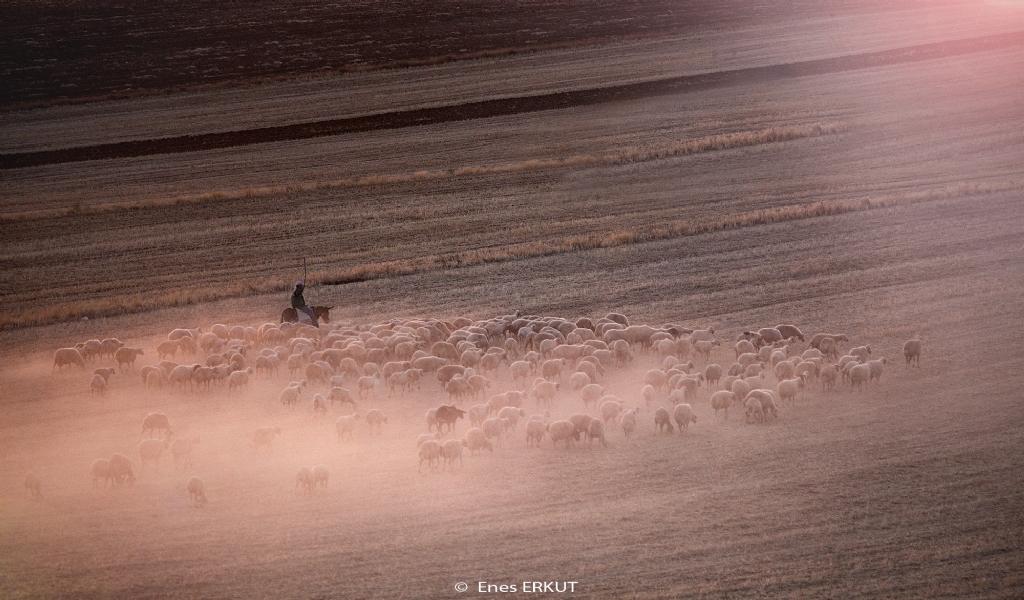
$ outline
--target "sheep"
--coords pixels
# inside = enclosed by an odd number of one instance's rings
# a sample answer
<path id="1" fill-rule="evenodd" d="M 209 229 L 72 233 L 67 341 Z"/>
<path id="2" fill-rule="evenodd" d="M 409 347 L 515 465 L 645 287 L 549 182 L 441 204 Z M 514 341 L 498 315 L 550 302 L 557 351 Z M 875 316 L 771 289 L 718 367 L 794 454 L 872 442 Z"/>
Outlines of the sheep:
<path id="1" fill-rule="evenodd" d="M 673 412 L 673 418 L 675 421 L 681 434 L 687 430 L 689 423 L 697 423 L 697 417 L 691 405 L 686 403 L 676 405 Z"/>
<path id="2" fill-rule="evenodd" d="M 630 437 L 635 429 L 636 425 L 636 417 L 639 413 L 639 408 L 633 408 L 635 409 L 624 411 L 620 417 L 620 427 L 621 425 L 625 437 Z"/>
<path id="3" fill-rule="evenodd" d="M 604 396 L 600 405 L 600 413 L 603 421 L 607 423 L 619 416 L 623 409 L 621 403 L 618 402 L 616 397 L 612 396 Z"/>
<path id="4" fill-rule="evenodd" d="M 55 351 L 54 358 L 53 368 L 62 369 L 64 366 L 77 365 L 83 370 L 85 366 L 85 360 L 81 352 L 76 348 L 62 348 Z"/>
<path id="5" fill-rule="evenodd" d="M 100 357 L 107 356 L 113 357 L 116 351 L 124 346 L 124 343 L 115 338 L 108 338 L 101 341 Z"/>
<path id="6" fill-rule="evenodd" d="M 652 369 L 647 371 L 643 380 L 646 385 L 650 385 L 656 389 L 654 390 L 661 390 L 665 388 L 667 384 L 667 377 L 665 372 L 659 369 Z"/>
<path id="7" fill-rule="evenodd" d="M 97 374 L 93 376 L 93 377 L 90 383 L 90 393 L 96 393 L 100 395 L 100 396 L 104 396 L 107 385 L 107 380 L 102 376 Z"/>
<path id="8" fill-rule="evenodd" d="M 508 419 L 491 418 L 486 420 L 482 423 L 480 428 L 488 439 L 495 438 L 500 446 L 501 433 L 508 428 L 509 423 Z"/>
<path id="9" fill-rule="evenodd" d="M 757 333 L 766 345 L 781 341 L 785 338 L 779 330 L 774 328 L 762 328 Z"/>
<path id="10" fill-rule="evenodd" d="M 722 390 L 714 392 L 710 399 L 710 403 L 715 412 L 716 419 L 719 410 L 724 410 L 724 419 L 728 421 L 728 409 L 731 404 L 736 401 L 736 394 L 730 391 Z"/>
<path id="11" fill-rule="evenodd" d="M 747 423 L 763 423 L 764 419 L 763 410 L 761 403 L 757 398 L 748 398 L 745 402 L 745 415 Z"/>
<path id="12" fill-rule="evenodd" d="M 871 349 L 869 345 L 865 345 L 851 349 L 848 353 L 849 355 L 856 356 L 860 358 L 861 362 L 867 361 L 867 357 L 871 354 Z"/>
<path id="13" fill-rule="evenodd" d="M 757 364 L 760 360 L 758 354 L 754 353 L 746 353 L 739 356 L 736 364 L 740 365 L 744 369 L 753 364 Z M 731 370 L 729 374 L 733 374 Z"/>
<path id="14" fill-rule="evenodd" d="M 325 490 L 327 489 L 329 474 L 328 468 L 324 465 L 317 465 L 311 469 L 311 486 L 314 490 L 321 486 Z"/>
<path id="15" fill-rule="evenodd" d="M 153 438 L 155 431 L 159 430 L 163 431 L 166 438 L 169 440 L 173 433 L 170 427 L 168 417 L 163 413 L 148 413 L 143 421 L 140 439 L 148 430 Z"/>
<path id="16" fill-rule="evenodd" d="M 320 394 L 315 394 L 313 400 L 313 408 L 314 416 L 326 416 L 328 411 L 328 404 L 326 398 Z"/>
<path id="17" fill-rule="evenodd" d="M 387 416 L 380 409 L 371 409 L 365 414 L 364 418 L 368 425 L 372 435 L 374 428 L 376 428 L 377 434 L 381 436 L 381 430 L 382 424 L 388 423 Z"/>
<path id="18" fill-rule="evenodd" d="M 142 468 L 144 468 L 147 460 L 152 460 L 156 466 L 158 463 L 159 459 L 164 449 L 168 447 L 169 441 L 162 441 L 158 439 L 147 439 L 140 442 L 138 448 Z"/>
<path id="19" fill-rule="evenodd" d="M 562 359 L 551 359 L 543 362 L 541 366 L 541 374 L 543 378 L 549 381 L 560 380 L 561 378 L 565 363 Z"/>
<path id="20" fill-rule="evenodd" d="M 41 480 L 35 473 L 30 471 L 25 476 L 23 482 L 26 497 L 30 494 L 35 500 L 41 500 L 43 497 L 41 493 Z"/>
<path id="21" fill-rule="evenodd" d="M 798 338 L 801 342 L 805 341 L 804 335 L 802 333 L 795 325 L 777 325 L 774 329 L 780 332 L 784 339 Z"/>
<path id="22" fill-rule="evenodd" d="M 773 370 L 777 380 L 780 381 L 793 378 L 796 373 L 796 368 L 791 361 L 784 360 L 777 363 Z"/>
<path id="23" fill-rule="evenodd" d="M 145 354 L 142 348 L 119 347 L 113 354 L 113 358 L 117 361 L 119 369 L 123 371 L 124 365 L 129 365 L 132 371 L 134 369 L 134 364 L 137 357 Z"/>
<path id="24" fill-rule="evenodd" d="M 521 417 L 525 417 L 525 409 L 508 406 L 503 408 L 498 413 L 496 418 L 501 419 L 508 420 L 507 427 L 510 431 L 514 431 L 516 429 L 518 422 Z"/>
<path id="25" fill-rule="evenodd" d="M 339 443 L 347 432 L 349 440 L 351 440 L 355 427 L 355 422 L 360 418 L 358 414 L 355 413 L 351 415 L 345 415 L 338 418 L 335 423 L 335 427 L 337 435 L 337 439 Z"/>
<path id="26" fill-rule="evenodd" d="M 920 366 L 919 362 L 923 343 L 921 336 L 917 336 L 913 339 L 909 340 L 904 344 L 903 349 L 907 367 L 913 365 L 919 368 Z"/>
<path id="27" fill-rule="evenodd" d="M 465 439 L 467 448 L 471 453 L 475 453 L 478 450 L 486 449 L 493 452 L 493 448 L 483 430 L 479 428 L 472 428 L 467 430 Z"/>
<path id="28" fill-rule="evenodd" d="M 762 372 L 765 367 L 765 363 L 757 363 L 755 364 L 748 365 L 745 369 L 743 374 L 745 378 L 749 378 L 761 376 L 763 377 Z"/>
<path id="29" fill-rule="evenodd" d="M 525 382 L 531 371 L 531 364 L 528 362 L 520 360 L 512 363 L 509 368 L 513 382 L 518 382 L 520 381 Z"/>
<path id="30" fill-rule="evenodd" d="M 591 383 L 591 379 L 587 373 L 578 371 L 571 376 L 569 380 L 573 390 L 578 390 Z"/>
<path id="31" fill-rule="evenodd" d="M 562 420 L 551 423 L 548 427 L 548 434 L 554 445 L 564 440 L 566 444 L 566 448 L 569 448 L 573 441 L 579 441 L 580 437 L 580 433 L 571 421 Z"/>
<path id="32" fill-rule="evenodd" d="M 173 390 L 174 384 L 181 384 L 182 389 L 184 389 L 186 383 L 192 383 L 192 374 L 194 370 L 198 365 L 194 366 L 184 365 L 179 366 L 171 368 L 173 369 L 167 374 L 167 380 Z"/>
<path id="33" fill-rule="evenodd" d="M 720 346 L 720 342 L 717 340 L 702 340 L 694 343 L 693 345 L 693 349 L 696 354 L 703 356 L 705 361 L 710 361 L 710 354 L 714 346 Z"/>
<path id="34" fill-rule="evenodd" d="M 672 424 L 670 415 L 667 409 L 661 407 L 656 410 L 654 414 L 654 422 L 660 434 L 663 430 L 667 430 L 667 433 L 673 433 L 674 429 Z"/>
<path id="35" fill-rule="evenodd" d="M 647 408 L 650 409 L 652 403 L 657 397 L 657 392 L 653 386 L 649 385 L 645 385 L 641 392 L 646 404 Z"/>
<path id="36" fill-rule="evenodd" d="M 838 343 L 832 338 L 824 338 L 819 342 L 818 350 L 823 354 L 826 359 L 832 359 L 838 356 Z"/>
<path id="37" fill-rule="evenodd" d="M 126 483 L 130 485 L 134 482 L 136 478 L 132 469 L 130 460 L 124 455 L 119 453 L 115 453 L 108 460 L 109 472 L 109 476 L 116 487 Z"/>
<path id="38" fill-rule="evenodd" d="M 441 405 L 435 409 L 435 416 L 437 427 L 439 432 L 444 433 L 444 430 L 453 431 L 457 420 L 463 418 L 466 412 L 452 405 Z"/>
<path id="39" fill-rule="evenodd" d="M 280 402 L 284 405 L 294 408 L 296 405 L 303 386 L 293 384 L 285 388 L 279 395 Z"/>
<path id="40" fill-rule="evenodd" d="M 117 371 L 113 368 L 96 368 L 93 373 L 95 375 L 99 375 L 103 377 L 105 381 L 109 383 L 109 378 Z"/>
<path id="41" fill-rule="evenodd" d="M 737 400 L 745 398 L 748 393 L 753 389 L 750 383 L 742 379 L 733 382 L 733 383 L 730 389 L 736 396 Z"/>
<path id="42" fill-rule="evenodd" d="M 429 433 L 421 434 L 417 439 L 417 448 L 421 447 L 426 441 L 433 440 L 440 440 L 442 435 L 438 432 L 434 433 Z"/>
<path id="43" fill-rule="evenodd" d="M 705 330 L 695 330 L 690 334 L 689 338 L 690 342 L 709 341 L 714 340 L 714 336 L 715 332 L 714 327 L 710 327 Z"/>
<path id="44" fill-rule="evenodd" d="M 303 487 L 308 491 L 312 491 L 312 470 L 308 467 L 302 467 L 297 471 L 296 478 L 296 488 Z"/>
<path id="45" fill-rule="evenodd" d="M 838 368 L 834 365 L 828 365 L 821 369 L 820 375 L 823 391 L 832 389 L 833 388 L 838 377 Z"/>
<path id="46" fill-rule="evenodd" d="M 92 464 L 90 468 L 90 474 L 92 477 L 94 487 L 99 487 L 99 481 L 102 479 L 104 483 L 104 487 L 106 487 L 107 482 L 111 480 L 109 461 L 106 459 L 97 459 Z"/>
<path id="47" fill-rule="evenodd" d="M 492 411 L 491 404 L 478 404 L 473 406 L 467 411 L 471 425 L 472 427 L 477 427 L 489 416 Z"/>
<path id="48" fill-rule="evenodd" d="M 205 493 L 205 488 L 203 482 L 197 477 L 191 477 L 187 484 L 187 490 L 190 497 L 190 501 L 194 503 L 196 507 L 200 507 L 208 503 Z"/>
<path id="49" fill-rule="evenodd" d="M 809 344 L 811 348 L 815 348 L 824 351 L 821 347 L 821 342 L 825 339 L 831 339 L 834 345 L 840 342 L 848 342 L 849 338 L 844 334 L 832 334 L 818 333 L 813 336 Z"/>
<path id="50" fill-rule="evenodd" d="M 589 445 L 594 439 L 599 439 L 602 446 L 607 447 L 607 442 L 605 437 L 604 428 L 602 421 L 596 419 L 590 422 L 587 432 L 588 442 Z"/>
<path id="51" fill-rule="evenodd" d="M 707 365 L 704 371 L 704 377 L 710 388 L 713 384 L 716 388 L 723 374 L 723 370 L 721 366 L 713 363 Z"/>
<path id="52" fill-rule="evenodd" d="M 170 448 L 174 463 L 177 464 L 178 460 L 183 457 L 183 467 L 192 467 L 191 454 L 194 446 L 200 444 L 200 439 L 197 435 L 189 438 L 180 438 L 176 439 L 170 444 Z"/>
<path id="53" fill-rule="evenodd" d="M 804 379 L 802 378 L 787 379 L 781 380 L 778 385 L 777 388 L 780 400 L 787 400 L 794 401 L 799 391 L 805 387 Z"/>
<path id="54" fill-rule="evenodd" d="M 536 400 L 538 406 L 544 405 L 549 407 L 552 403 L 555 395 L 559 387 L 559 383 L 541 380 L 536 382 L 531 393 Z"/>
<path id="55" fill-rule="evenodd" d="M 247 368 L 242 370 L 231 372 L 228 377 L 228 390 L 229 392 L 238 387 L 248 387 L 249 376 L 253 374 L 253 368 Z"/>
<path id="56" fill-rule="evenodd" d="M 697 377 L 689 376 L 681 377 L 677 382 L 676 391 L 681 390 L 683 391 L 683 398 L 689 401 L 691 401 L 695 399 L 703 377 L 702 375 L 695 376 Z"/>
<path id="57" fill-rule="evenodd" d="M 811 360 L 803 360 L 797 364 L 794 370 L 794 376 L 802 376 L 806 379 L 817 379 L 820 375 L 821 369 L 819 359 L 813 359 Z"/>
<path id="58" fill-rule="evenodd" d="M 452 470 L 454 470 L 454 462 L 456 458 L 460 461 L 460 466 L 464 464 L 462 456 L 463 450 L 469 443 L 463 439 L 457 440 L 448 440 L 441 448 L 441 455 L 444 460 L 443 468 L 450 465 Z"/>
<path id="59" fill-rule="evenodd" d="M 876 379 L 880 382 L 883 371 L 883 366 L 888 362 L 886 357 L 879 358 L 881 359 L 867 361 L 867 365 L 869 366 L 870 370 L 869 382 Z"/>
<path id="60" fill-rule="evenodd" d="M 743 339 L 736 342 L 734 346 L 735 354 L 737 359 L 743 354 L 753 354 L 756 352 L 756 348 L 753 343 L 745 339 Z"/>
<path id="61" fill-rule="evenodd" d="M 753 398 L 759 401 L 762 411 L 763 418 L 766 420 L 769 416 L 776 418 L 778 417 L 778 408 L 773 391 L 765 389 L 754 389 L 746 396 L 744 404 L 746 404 L 746 400 Z"/>
<path id="62" fill-rule="evenodd" d="M 544 436 L 548 429 L 548 425 L 541 420 L 537 419 L 532 419 L 527 422 L 526 431 L 526 435 L 528 447 L 532 447 L 534 440 L 539 448 Z"/>
<path id="63" fill-rule="evenodd" d="M 867 364 L 857 364 L 851 368 L 849 375 L 851 389 L 858 389 L 870 380 L 871 372 L 871 367 Z"/>
<path id="64" fill-rule="evenodd" d="M 343 404 L 351 404 L 353 411 L 358 407 L 350 391 L 341 387 L 332 387 L 328 393 L 327 398 L 330 402 L 331 408 L 337 402 Z"/>
<path id="65" fill-rule="evenodd" d="M 662 362 L 662 370 L 667 372 L 669 370 L 673 368 L 681 362 L 678 358 L 673 355 L 667 355 Z"/>
<path id="66" fill-rule="evenodd" d="M 256 429 L 253 436 L 253 440 L 257 450 L 262 446 L 265 446 L 269 449 L 275 435 L 279 435 L 281 433 L 281 429 L 278 425 L 274 427 L 264 427 Z"/>
<path id="67" fill-rule="evenodd" d="M 596 405 L 598 400 L 605 395 L 605 391 L 603 387 L 597 384 L 590 384 L 581 388 L 581 395 L 584 405 L 592 403 Z"/>
<path id="68" fill-rule="evenodd" d="M 179 341 L 175 340 L 166 340 L 157 345 L 157 352 L 158 358 L 163 359 L 168 357 L 173 358 L 181 347 Z"/>

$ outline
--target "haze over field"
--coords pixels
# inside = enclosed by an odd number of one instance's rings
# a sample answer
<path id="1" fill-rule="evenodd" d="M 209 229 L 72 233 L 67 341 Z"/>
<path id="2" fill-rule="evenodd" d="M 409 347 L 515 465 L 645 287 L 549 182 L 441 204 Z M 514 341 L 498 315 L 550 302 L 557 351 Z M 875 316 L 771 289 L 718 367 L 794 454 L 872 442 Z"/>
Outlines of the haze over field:
<path id="1" fill-rule="evenodd" d="M 478 585 L 576 581 L 572 595 L 597 598 L 760 597 L 1021 597 L 1024 593 L 1023 364 L 1016 351 L 1024 285 L 1024 6 L 1008 2 L 692 3 L 556 3 L 436 5 L 431 11 L 397 2 L 251 10 L 245 43 L 226 51 L 241 24 L 213 27 L 191 7 L 102 4 L 61 31 L 61 4 L 41 9 L 28 0 L 7 7 L 4 65 L 10 82 L 0 115 L 0 361 L 0 597 L 445 598 L 479 596 Z M 740 358 L 734 347 L 741 333 L 793 323 L 806 337 L 788 341 L 787 356 L 812 358 L 811 335 L 845 333 L 838 354 L 866 345 L 882 375 L 856 387 L 840 376 L 833 388 L 810 373 L 795 400 L 778 398 L 778 416 L 759 422 L 738 397 L 724 418 L 710 398 L 724 386 L 707 366 L 765 361 L 765 373 L 743 381 L 780 394 L 779 357 Z M 606 441 L 527 443 L 527 420 L 537 414 L 547 426 L 576 414 L 600 415 L 602 402 L 586 403 L 570 378 L 580 361 L 567 357 L 552 403 L 543 402 L 542 369 L 516 380 L 512 363 L 542 349 L 542 320 L 575 347 L 593 334 L 603 392 L 637 415 L 631 436 L 620 414 L 603 421 Z M 330 320 L 306 342 L 250 334 L 241 367 L 254 369 L 244 386 L 173 384 L 142 369 L 165 358 L 187 366 L 229 356 L 215 323 L 255 329 L 278 320 L 295 280 L 302 276 L 309 304 L 333 306 Z M 508 325 L 462 345 L 506 350 L 480 396 L 455 398 L 429 369 L 418 387 L 392 389 L 366 362 L 401 363 L 408 352 L 445 353 L 433 343 L 502 319 Z M 466 410 L 511 389 L 528 392 L 519 424 L 447 467 L 421 461 L 417 444 L 428 410 L 450 402 Z M 55 369 L 55 350 L 108 337 L 144 351 L 130 368 L 107 355 Z M 332 403 L 321 417 L 313 405 L 333 384 L 315 379 L 314 359 L 323 358 L 356 400 L 352 437 L 339 436 L 336 423 L 354 408 Z M 668 345 L 637 342 L 614 358 L 614 338 L 599 321 L 611 312 L 664 331 Z M 173 433 L 157 461 L 141 461 L 142 420 L 153 412 L 166 414 Z M 675 362 L 701 380 L 695 394 L 643 389 Z M 162 358 L 157 349 L 175 328 L 201 329 L 209 348 Z M 119 452 L 132 461 L 133 486 L 92 479 L 90 466 Z M 697 415 L 685 431 L 658 432 L 655 411 L 684 403 Z M 319 465 L 329 472 L 327 484 L 310 490 L 295 480 L 298 469 Z M 705 357 L 672 324 L 719 340 Z M 110 44 L 137 35 L 154 43 L 131 57 Z M 171 441 L 197 439 L 189 464 L 172 456 Z M 905 363 L 904 342 L 921 337 L 920 368 Z M 280 347 L 282 364 L 268 373 L 256 357 Z M 439 441 L 462 440 L 472 426 L 468 415 Z M 283 389 L 305 378 L 294 408 L 281 403 Z M 101 394 L 90 386 L 96 368 L 114 368 Z M 269 447 L 254 444 L 257 428 L 280 428 Z M 186 487 L 201 478 L 207 503 L 197 506 Z M 388 416 L 378 435 L 366 422 L 374 409 Z M 39 498 L 24 484 L 30 471 L 40 479 Z M 336 24 L 330 35 L 299 20 Z M 207 14 L 246 15 L 226 4 Z"/>

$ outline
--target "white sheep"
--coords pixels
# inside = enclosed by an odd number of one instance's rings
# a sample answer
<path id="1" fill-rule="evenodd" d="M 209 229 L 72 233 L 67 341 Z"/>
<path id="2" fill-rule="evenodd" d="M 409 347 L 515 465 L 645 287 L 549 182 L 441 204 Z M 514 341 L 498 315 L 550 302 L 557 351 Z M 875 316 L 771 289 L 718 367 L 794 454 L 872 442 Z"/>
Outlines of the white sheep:
<path id="1" fill-rule="evenodd" d="M 623 409 L 621 404 L 615 396 L 609 396 L 611 395 L 602 397 L 600 407 L 600 413 L 603 421 L 606 423 L 618 417 Z"/>
<path id="2" fill-rule="evenodd" d="M 764 421 L 763 408 L 759 399 L 751 397 L 744 402 L 745 407 L 746 423 L 763 423 Z"/>
<path id="3" fill-rule="evenodd" d="M 904 344 L 903 349 L 907 367 L 909 367 L 913 364 L 915 366 L 920 367 L 920 357 L 923 344 L 921 336 L 917 336 L 913 339 L 909 340 Z"/>
<path id="4" fill-rule="evenodd" d="M 303 385 L 297 385 L 293 383 L 284 389 L 279 395 L 279 399 L 282 404 L 294 408 L 298 401 Z M 306 383 L 304 379 L 302 383 Z"/>
<path id="5" fill-rule="evenodd" d="M 147 460 L 152 460 L 156 466 L 164 449 L 168 447 L 170 441 L 162 441 L 158 439 L 146 439 L 139 443 L 138 449 L 141 461 L 142 468 L 144 468 Z"/>
<path id="6" fill-rule="evenodd" d="M 113 358 L 117 361 L 119 369 L 123 370 L 125 365 L 129 365 L 132 371 L 134 369 L 134 364 L 138 356 L 145 354 L 142 348 L 119 347 L 113 354 Z"/>
<path id="7" fill-rule="evenodd" d="M 639 413 L 640 408 L 633 408 L 635 409 L 624 411 L 620 417 L 620 427 L 621 425 L 625 437 L 630 437 L 635 429 L 636 425 L 636 418 Z"/>
<path id="8" fill-rule="evenodd" d="M 247 387 L 249 382 L 249 378 L 253 373 L 253 368 L 247 368 L 244 370 L 239 370 L 230 373 L 228 377 L 228 392 L 232 391 L 234 388 Z"/>
<path id="9" fill-rule="evenodd" d="M 707 365 L 704 371 L 704 377 L 710 388 L 713 384 L 716 388 L 723 374 L 723 369 L 720 365 L 712 363 Z"/>
<path id="10" fill-rule="evenodd" d="M 536 400 L 538 406 L 546 406 L 550 407 L 553 401 L 555 395 L 559 387 L 559 383 L 555 382 L 541 380 L 536 382 L 531 393 Z"/>
<path id="11" fill-rule="evenodd" d="M 710 403 L 715 412 L 716 417 L 719 410 L 724 410 L 724 416 L 725 420 L 728 420 L 728 409 L 731 404 L 735 402 L 737 397 L 734 392 L 723 390 L 713 393 L 710 399 Z"/>
<path id="12" fill-rule="evenodd" d="M 460 462 L 460 466 L 464 464 L 462 456 L 463 450 L 468 444 L 466 440 L 462 439 L 453 439 L 446 442 L 441 448 L 441 455 L 444 460 L 444 467 L 450 465 L 452 470 L 454 470 L 454 462 L 457 458 Z"/>
<path id="13" fill-rule="evenodd" d="M 800 378 L 789 379 L 785 379 L 779 382 L 777 389 L 780 399 L 794 401 L 800 390 L 804 388 L 805 384 L 804 380 L 801 376 Z"/>
<path id="14" fill-rule="evenodd" d="M 471 426 L 478 427 L 490 414 L 492 410 L 490 403 L 486 404 L 478 404 L 471 407 L 467 412 Z"/>
<path id="15" fill-rule="evenodd" d="M 190 500 L 198 507 L 205 505 L 208 501 L 205 495 L 205 488 L 203 482 L 197 477 L 191 477 L 187 484 L 187 490 L 190 496 Z"/>
<path id="16" fill-rule="evenodd" d="M 849 373 L 849 378 L 851 386 L 851 389 L 858 389 L 863 385 L 869 382 L 871 374 L 871 367 L 867 364 L 856 364 L 851 367 Z"/>
<path id="17" fill-rule="evenodd" d="M 150 432 L 150 438 L 154 436 L 157 430 L 162 431 L 167 439 L 171 438 L 173 434 L 169 424 L 169 420 L 166 414 L 153 412 L 146 415 L 143 420 L 140 438 L 148 431 Z"/>
<path id="18" fill-rule="evenodd" d="M 337 435 L 337 440 L 340 442 L 345 434 L 347 434 L 350 441 L 355 429 L 355 424 L 360 418 L 358 414 L 354 413 L 350 415 L 345 415 L 338 418 L 335 423 L 335 427 Z"/>
<path id="19" fill-rule="evenodd" d="M 328 393 L 327 398 L 330 402 L 331 408 L 337 402 L 343 404 L 351 404 L 353 410 L 355 410 L 357 406 L 356 402 L 350 391 L 341 387 L 332 387 Z"/>
<path id="20" fill-rule="evenodd" d="M 170 448 L 174 462 L 177 464 L 178 460 L 184 458 L 183 463 L 184 467 L 192 467 L 191 454 L 194 446 L 198 445 L 200 442 L 199 436 L 194 436 L 187 438 L 179 438 L 170 443 Z"/>
<path id="21" fill-rule="evenodd" d="M 320 394 L 315 394 L 313 400 L 313 408 L 314 416 L 326 416 L 328 411 L 328 403 L 326 398 Z"/>
<path id="22" fill-rule="evenodd" d="M 713 341 L 715 332 L 714 327 L 709 328 L 704 330 L 695 330 L 690 334 L 689 339 L 691 342 L 708 341 Z"/>
<path id="23" fill-rule="evenodd" d="M 426 441 L 435 440 L 441 440 L 441 435 L 440 431 L 435 433 L 427 433 L 419 435 L 417 439 L 417 448 L 421 447 Z"/>
<path id="24" fill-rule="evenodd" d="M 599 399 L 604 395 L 605 390 L 600 384 L 590 384 L 585 386 L 580 390 L 582 399 L 585 406 L 586 405 L 592 403 L 596 405 Z"/>
<path id="25" fill-rule="evenodd" d="M 717 340 L 701 340 L 703 341 L 698 341 L 693 344 L 693 349 L 696 354 L 703 356 L 705 361 L 709 361 L 711 352 L 714 346 L 720 346 L 720 342 Z"/>
<path id="26" fill-rule="evenodd" d="M 104 482 L 104 487 L 106 487 L 107 482 L 111 480 L 109 461 L 106 459 L 97 459 L 92 464 L 90 468 L 90 474 L 92 477 L 94 487 L 99 487 L 99 482 L 102 478 Z"/>
<path id="27" fill-rule="evenodd" d="M 388 419 L 384 412 L 378 409 L 371 409 L 365 414 L 364 418 L 368 425 L 371 433 L 371 435 L 376 427 L 377 434 L 380 435 L 382 424 L 388 423 Z"/>
<path id="28" fill-rule="evenodd" d="M 77 365 L 84 370 L 85 365 L 85 360 L 81 352 L 76 348 L 62 348 L 55 351 L 54 358 L 53 368 L 62 369 L 64 366 Z"/>
<path id="29" fill-rule="evenodd" d="M 530 418 L 532 419 L 527 422 L 526 431 L 526 435 L 528 447 L 532 447 L 534 440 L 537 446 L 539 447 L 544 436 L 548 429 L 548 425 L 543 420 Z"/>
<path id="30" fill-rule="evenodd" d="M 649 410 L 652 403 L 657 397 L 657 392 L 653 386 L 649 385 L 645 385 L 642 391 L 642 395 L 644 399 L 646 405 Z"/>
<path id="31" fill-rule="evenodd" d="M 673 416 L 678 428 L 681 433 L 687 430 L 689 423 L 697 423 L 697 417 L 691 405 L 686 403 L 676 405 L 673 412 Z"/>
<path id="32" fill-rule="evenodd" d="M 321 486 L 325 490 L 327 489 L 329 474 L 329 469 L 324 465 L 317 465 L 311 469 L 311 486 L 314 490 Z"/>
<path id="33" fill-rule="evenodd" d="M 852 348 L 848 353 L 849 355 L 856 356 L 863 362 L 868 360 L 867 356 L 871 354 L 871 350 L 870 345 L 865 345 L 860 347 Z"/>
<path id="34" fill-rule="evenodd" d="M 106 379 L 102 375 L 95 374 L 92 379 L 90 383 L 90 393 L 96 393 L 100 395 L 100 396 L 104 396 L 107 385 Z"/>
<path id="35" fill-rule="evenodd" d="M 592 443 L 594 439 L 599 439 L 603 447 L 608 445 L 605 437 L 603 421 L 596 419 L 591 421 L 588 427 L 587 432 L 588 444 Z"/>
<path id="36" fill-rule="evenodd" d="M 433 470 L 440 459 L 442 447 L 440 443 L 436 440 L 428 440 L 421 445 L 418 450 L 419 464 L 418 471 L 421 471 L 423 462 L 426 461 L 430 470 Z"/>
<path id="37" fill-rule="evenodd" d="M 888 363 L 886 356 L 879 359 L 867 361 L 867 364 L 870 369 L 870 373 L 869 382 L 876 379 L 880 382 L 883 371 L 883 366 Z"/>
<path id="38" fill-rule="evenodd" d="M 578 390 L 591 383 L 591 379 L 587 373 L 578 371 L 571 375 L 569 380 L 573 390 Z"/>
<path id="39" fill-rule="evenodd" d="M 482 423 L 480 428 L 488 439 L 495 439 L 500 446 L 501 435 L 508 427 L 508 419 L 491 418 L 486 420 Z"/>
<path id="40" fill-rule="evenodd" d="M 132 469 L 131 462 L 125 455 L 118 453 L 114 453 L 108 461 L 109 471 L 109 475 L 114 485 L 119 486 L 125 484 L 132 484 L 136 479 Z"/>
<path id="41" fill-rule="evenodd" d="M 571 445 L 574 440 L 577 441 L 580 439 L 580 433 L 572 422 L 567 420 L 562 420 L 551 423 L 548 427 L 548 434 L 554 445 L 564 440 L 567 448 Z"/>
<path id="42" fill-rule="evenodd" d="M 486 449 L 493 452 L 493 448 L 491 444 L 483 430 L 479 428 L 472 428 L 467 430 L 465 439 L 466 441 L 468 450 L 472 453 L 474 453 L 478 450 Z"/>
<path id="43" fill-rule="evenodd" d="M 671 417 L 667 409 L 660 407 L 654 412 L 654 421 L 659 433 L 666 429 L 668 433 L 673 433 L 674 429 L 671 421 Z"/>
<path id="44" fill-rule="evenodd" d="M 506 428 L 512 432 L 516 429 L 518 422 L 521 417 L 525 417 L 525 409 L 508 406 L 501 409 L 497 414 L 497 418 L 506 420 L 507 422 Z"/>
<path id="45" fill-rule="evenodd" d="M 827 365 L 820 371 L 820 376 L 823 391 L 832 389 L 834 386 L 838 377 L 838 368 L 834 365 Z"/>

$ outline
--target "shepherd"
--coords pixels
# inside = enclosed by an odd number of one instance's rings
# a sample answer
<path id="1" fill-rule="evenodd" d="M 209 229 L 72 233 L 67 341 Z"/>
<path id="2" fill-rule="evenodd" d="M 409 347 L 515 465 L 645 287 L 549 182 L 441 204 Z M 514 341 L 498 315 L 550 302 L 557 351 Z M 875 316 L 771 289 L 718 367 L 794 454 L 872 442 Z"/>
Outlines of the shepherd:
<path id="1" fill-rule="evenodd" d="M 304 285 L 303 281 L 300 280 L 295 283 L 295 289 L 291 297 L 291 306 L 297 311 L 301 311 L 310 317 L 313 326 L 318 328 L 319 327 L 317 315 L 313 308 L 307 305 L 303 297 Z"/>

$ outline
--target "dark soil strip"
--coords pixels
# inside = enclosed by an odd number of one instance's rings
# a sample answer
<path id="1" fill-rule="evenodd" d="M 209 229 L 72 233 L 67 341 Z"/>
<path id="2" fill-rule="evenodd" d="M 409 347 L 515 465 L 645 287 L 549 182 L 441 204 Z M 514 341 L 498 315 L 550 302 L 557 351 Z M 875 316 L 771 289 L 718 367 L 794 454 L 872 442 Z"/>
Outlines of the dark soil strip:
<path id="1" fill-rule="evenodd" d="M 919 45 L 879 52 L 671 78 L 641 83 L 522 97 L 481 101 L 451 106 L 395 112 L 256 129 L 116 143 L 49 151 L 0 155 L 0 170 L 71 162 L 136 157 L 159 154 L 181 153 L 377 130 L 392 129 L 630 100 L 658 95 L 683 93 L 735 85 L 831 73 L 901 63 L 921 61 L 990 50 L 1024 44 L 1024 31 L 1005 34 Z"/>

